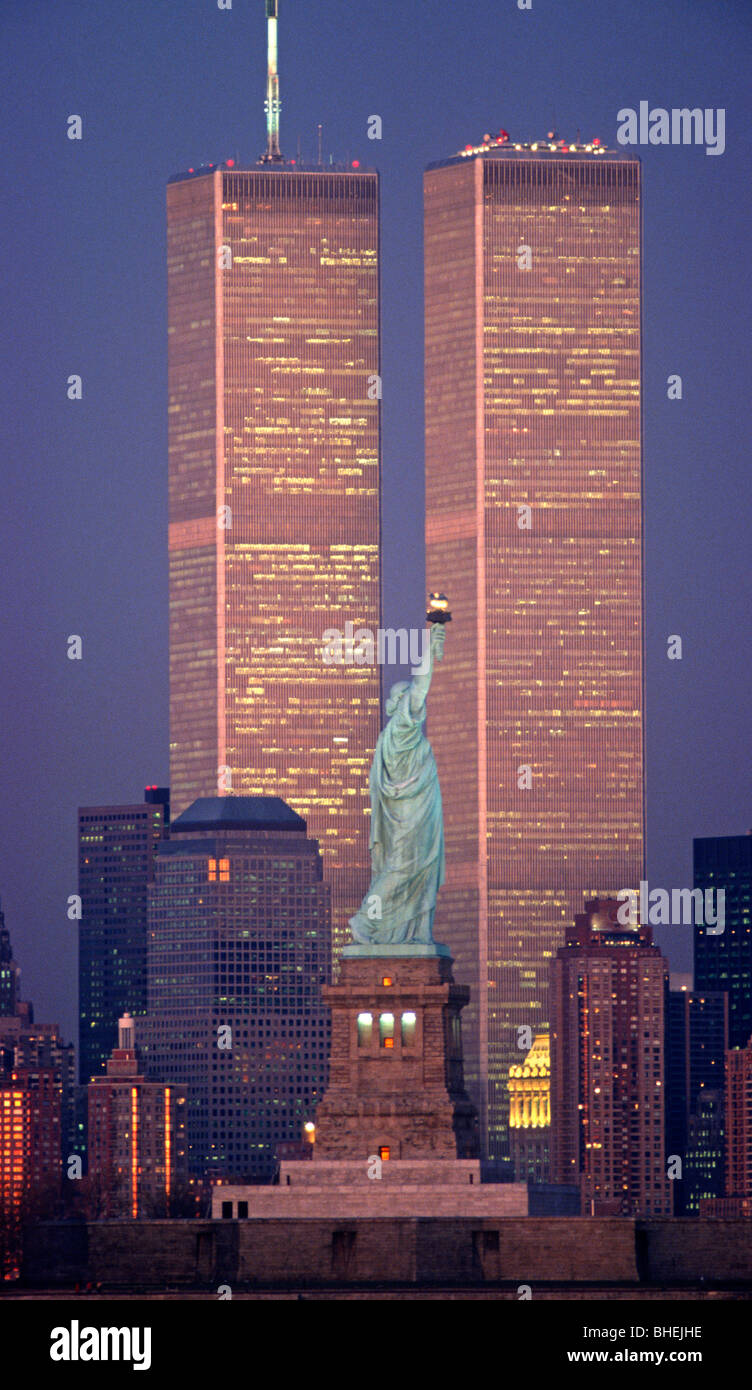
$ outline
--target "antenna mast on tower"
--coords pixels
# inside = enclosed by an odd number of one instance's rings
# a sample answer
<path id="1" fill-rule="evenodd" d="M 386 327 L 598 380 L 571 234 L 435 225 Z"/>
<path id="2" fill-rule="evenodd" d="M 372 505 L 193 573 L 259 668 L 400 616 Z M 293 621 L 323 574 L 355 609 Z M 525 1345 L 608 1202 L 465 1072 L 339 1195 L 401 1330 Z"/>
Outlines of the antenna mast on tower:
<path id="1" fill-rule="evenodd" d="M 279 115 L 280 111 L 279 82 L 277 67 L 277 34 L 278 0 L 265 0 L 267 24 L 267 49 L 268 53 L 266 98 L 265 104 L 267 135 L 267 146 L 260 162 L 283 162 L 279 144 Z"/>

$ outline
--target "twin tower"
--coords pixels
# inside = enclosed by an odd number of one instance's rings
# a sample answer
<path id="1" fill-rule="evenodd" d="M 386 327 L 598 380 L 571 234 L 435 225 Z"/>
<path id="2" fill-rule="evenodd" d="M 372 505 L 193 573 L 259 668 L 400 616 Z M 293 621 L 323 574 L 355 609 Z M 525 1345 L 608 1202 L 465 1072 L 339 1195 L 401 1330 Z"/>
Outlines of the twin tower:
<path id="1" fill-rule="evenodd" d="M 451 593 L 454 654 L 435 675 L 430 730 L 445 807 L 447 878 L 439 899 L 435 935 L 451 949 L 458 986 L 418 963 L 387 985 L 371 979 L 379 999 L 349 1064 L 380 1077 L 382 1029 L 389 1027 L 402 1070 L 435 1063 L 436 990 L 453 1018 L 460 986 L 471 991 L 464 1017 L 466 1086 L 480 1119 L 481 1148 L 492 1156 L 504 1152 L 508 1066 L 519 1059 L 516 1029 L 546 1030 L 548 964 L 586 898 L 610 895 L 643 878 L 643 774 L 640 165 L 634 157 L 551 139 L 533 146 L 486 139 L 425 172 L 426 588 Z M 368 772 L 381 723 L 381 672 L 378 666 L 323 663 L 322 633 L 350 622 L 375 634 L 381 623 L 380 535 L 395 513 L 380 484 L 380 420 L 390 395 L 381 389 L 379 175 L 357 166 L 291 165 L 280 158 L 239 170 L 229 162 L 179 174 L 168 183 L 170 671 L 171 788 L 176 815 L 201 796 L 281 796 L 319 840 L 332 895 L 335 948 L 349 940 L 348 922 L 368 887 Z M 410 1034 L 412 1013 L 423 1020 L 420 1043 Z M 380 1146 L 396 1143 L 386 1125 Z"/>

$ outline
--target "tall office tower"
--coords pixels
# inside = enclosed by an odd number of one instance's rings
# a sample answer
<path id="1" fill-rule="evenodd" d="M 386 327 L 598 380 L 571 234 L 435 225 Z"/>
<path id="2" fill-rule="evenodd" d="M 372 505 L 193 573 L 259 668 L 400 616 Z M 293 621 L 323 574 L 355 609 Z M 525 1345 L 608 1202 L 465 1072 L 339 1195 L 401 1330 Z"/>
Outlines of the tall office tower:
<path id="1" fill-rule="evenodd" d="M 681 982 L 672 974 L 667 999 L 665 1059 L 666 1153 L 682 1158 L 682 1176 L 672 1181 L 675 1216 L 698 1211 L 700 1196 L 708 1196 L 713 1185 L 718 1196 L 723 1186 L 723 1151 L 711 1138 L 722 1124 L 725 1055 L 728 1047 L 728 995 L 721 992 L 699 992 L 692 989 L 688 979 Z M 709 1095 L 716 1098 L 706 1105 L 703 1100 Z"/>
<path id="2" fill-rule="evenodd" d="M 9 932 L 5 925 L 5 915 L 0 909 L 0 1018 L 15 1015 L 20 986 L 20 970 L 13 958 Z"/>
<path id="3" fill-rule="evenodd" d="M 689 1119 L 686 1153 L 683 1168 L 683 1209 L 681 1214 L 691 1216 L 700 1214 L 705 1201 L 724 1197 L 724 1169 L 725 1142 L 724 1119 L 724 1098 L 722 1090 L 702 1089 L 694 1110 Z"/>
<path id="4" fill-rule="evenodd" d="M 726 1060 L 726 1196 L 752 1198 L 752 1039 L 742 1048 L 729 1049 Z"/>
<path id="5" fill-rule="evenodd" d="M 88 1181 L 91 1216 L 130 1218 L 169 1216 L 174 1188 L 185 1176 L 185 1096 L 177 1088 L 148 1080 L 143 1073 L 136 1053 L 133 1018 L 127 1013 L 119 1020 L 117 1045 L 107 1063 L 107 1075 L 94 1077 L 88 1087 Z"/>
<path id="6" fill-rule="evenodd" d="M 552 1182 L 580 1184 L 583 1212 L 597 1214 L 672 1215 L 665 1152 L 664 1069 L 664 998 L 668 976 L 667 966 L 648 925 L 624 926 L 617 919 L 619 904 L 614 898 L 589 902 L 584 913 L 578 915 L 551 967 L 551 1068 Z"/>
<path id="7" fill-rule="evenodd" d="M 144 803 L 79 808 L 79 893 L 82 913 L 79 934 L 79 1078 L 86 1086 L 93 1076 L 102 1074 L 117 1036 L 118 1018 L 127 1010 L 143 1014 L 146 1006 L 146 934 L 147 886 L 151 880 L 157 847 L 167 832 L 169 817 L 169 789 L 152 786 L 145 788 Z"/>
<path id="8" fill-rule="evenodd" d="M 726 991 L 729 996 L 729 1047 L 744 1048 L 752 1035 L 752 831 L 746 835 L 694 839 L 694 887 L 703 890 L 715 920 L 718 889 L 725 893 L 723 932 L 717 932 L 720 921 L 712 925 L 696 923 L 694 936 L 695 958 L 695 989 L 705 991 Z"/>
<path id="9" fill-rule="evenodd" d="M 0 1084 L 4 1091 L 6 1105 L 9 1096 L 13 1107 L 18 1103 L 13 1097 L 22 1096 L 21 1109 L 23 1116 L 23 1137 L 21 1148 L 23 1159 L 23 1192 L 32 1206 L 35 1200 L 45 1204 L 59 1197 L 62 1177 L 61 1144 L 61 1096 L 55 1067 L 23 1066 L 12 1060 L 9 1048 L 0 1047 L 0 1056 L 4 1062 L 0 1074 Z"/>
<path id="10" fill-rule="evenodd" d="M 331 978 L 330 888 L 324 881 L 317 841 L 307 838 L 305 822 L 278 798 L 223 797 L 200 799 L 172 823 L 170 838 L 160 846 L 149 909 L 148 1018 L 137 1021 L 137 1039 L 144 1042 L 147 1074 L 153 1079 L 179 1086 L 186 1095 L 188 1168 L 193 1178 L 245 1181 L 273 1175 L 277 1142 L 300 1139 L 325 1085 L 330 1027 L 320 988 Z"/>
<path id="11" fill-rule="evenodd" d="M 171 788 L 178 814 L 197 798 L 227 793 L 282 796 L 318 837 L 332 890 L 335 932 L 341 942 L 368 883 L 368 770 L 380 722 L 380 673 L 378 665 L 328 665 L 322 660 L 323 634 L 348 623 L 376 632 L 380 614 L 379 186 L 377 173 L 356 166 L 303 166 L 279 154 L 275 3 L 271 0 L 267 152 L 255 167 L 207 166 L 174 177 L 167 189 L 168 297 Z"/>
<path id="12" fill-rule="evenodd" d="M 643 747 L 641 465 L 641 235 L 639 162 L 593 144 L 510 144 L 505 133 L 428 168 L 425 175 L 426 417 L 426 531 L 428 588 L 447 591 L 454 618 L 445 661 L 435 675 L 430 730 L 444 797 L 448 872 L 436 919 L 436 935 L 453 949 L 457 978 L 472 988 L 465 1022 L 468 1089 L 484 1117 L 490 1155 L 502 1155 L 506 1144 L 508 1067 L 517 1061 L 517 1028 L 546 1031 L 548 966 L 585 897 L 635 886 L 643 875 Z"/>

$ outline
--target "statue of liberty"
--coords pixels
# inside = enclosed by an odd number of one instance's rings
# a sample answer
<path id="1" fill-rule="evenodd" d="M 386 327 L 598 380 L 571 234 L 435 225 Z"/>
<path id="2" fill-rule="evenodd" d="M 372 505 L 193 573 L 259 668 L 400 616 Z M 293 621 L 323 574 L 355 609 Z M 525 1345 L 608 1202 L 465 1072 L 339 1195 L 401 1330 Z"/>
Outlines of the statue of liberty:
<path id="1" fill-rule="evenodd" d="M 386 704 L 387 722 L 378 739 L 370 775 L 371 822 L 370 839 L 372 874 L 369 889 L 358 912 L 350 920 L 354 942 L 377 947 L 396 945 L 433 946 L 432 928 L 438 891 L 444 881 L 445 864 L 442 804 L 435 758 L 423 728 L 434 660 L 442 660 L 445 632 L 443 625 L 450 617 L 444 595 L 431 595 L 429 653 L 411 679 L 393 684 Z"/>

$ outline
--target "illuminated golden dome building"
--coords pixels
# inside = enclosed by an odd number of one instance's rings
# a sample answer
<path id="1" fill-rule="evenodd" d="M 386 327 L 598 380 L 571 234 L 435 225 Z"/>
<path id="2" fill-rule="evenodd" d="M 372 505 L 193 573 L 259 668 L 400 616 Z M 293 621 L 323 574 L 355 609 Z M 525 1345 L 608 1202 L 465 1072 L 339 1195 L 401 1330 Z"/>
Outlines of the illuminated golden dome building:
<path id="1" fill-rule="evenodd" d="M 519 1181 L 549 1182 L 549 1168 L 551 1123 L 550 1098 L 550 1055 L 548 1034 L 538 1034 L 534 1039 L 533 1044 L 522 1063 L 510 1065 L 508 1086 L 509 1092 L 510 1155 L 514 1164 L 515 1178 Z"/>

